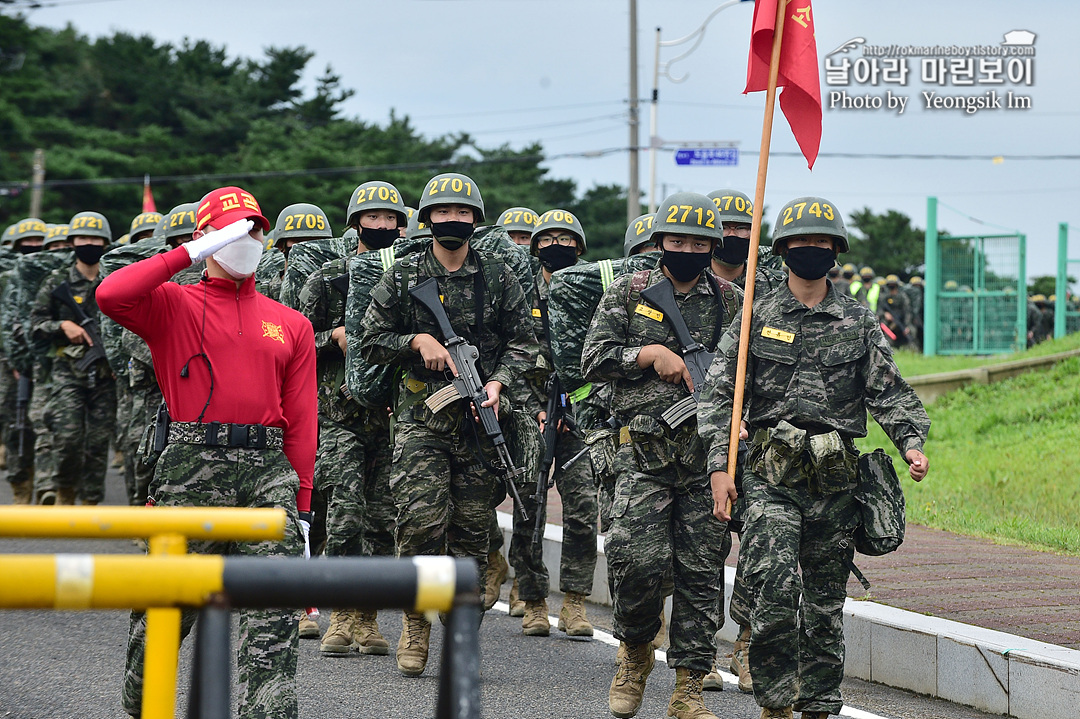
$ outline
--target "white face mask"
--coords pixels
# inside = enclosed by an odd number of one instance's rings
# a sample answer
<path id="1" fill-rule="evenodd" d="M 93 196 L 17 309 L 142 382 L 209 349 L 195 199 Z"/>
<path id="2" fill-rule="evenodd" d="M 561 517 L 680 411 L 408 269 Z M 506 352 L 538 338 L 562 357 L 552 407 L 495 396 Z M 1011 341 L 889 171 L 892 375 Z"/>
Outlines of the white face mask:
<path id="1" fill-rule="evenodd" d="M 212 255 L 216 262 L 231 276 L 235 279 L 243 279 L 254 273 L 263 253 L 263 243 L 247 235 L 227 245 Z"/>

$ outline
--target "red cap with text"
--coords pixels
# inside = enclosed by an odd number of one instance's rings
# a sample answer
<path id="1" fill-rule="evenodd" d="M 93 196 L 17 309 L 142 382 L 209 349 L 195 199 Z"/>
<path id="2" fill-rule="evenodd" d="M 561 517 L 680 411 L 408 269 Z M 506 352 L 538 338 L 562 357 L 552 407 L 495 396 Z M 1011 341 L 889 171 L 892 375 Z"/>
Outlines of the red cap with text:
<path id="1" fill-rule="evenodd" d="M 262 214 L 257 200 L 248 192 L 238 187 L 230 186 L 213 190 L 203 197 L 198 206 L 196 220 L 196 229 L 202 229 L 209 224 L 213 224 L 216 229 L 220 229 L 238 220 L 251 219 L 265 231 L 269 231 L 270 223 Z"/>

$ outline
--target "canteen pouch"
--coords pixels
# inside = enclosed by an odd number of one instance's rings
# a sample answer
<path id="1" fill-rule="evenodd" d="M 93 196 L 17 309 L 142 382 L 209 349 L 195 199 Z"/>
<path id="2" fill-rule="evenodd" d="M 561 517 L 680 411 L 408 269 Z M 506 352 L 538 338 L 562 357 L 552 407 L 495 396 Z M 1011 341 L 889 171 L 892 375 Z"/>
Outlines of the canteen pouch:
<path id="1" fill-rule="evenodd" d="M 640 469 L 645 472 L 657 472 L 669 466 L 674 460 L 670 449 L 666 430 L 657 419 L 647 415 L 636 415 L 626 426 L 630 437 L 635 458 Z"/>
<path id="2" fill-rule="evenodd" d="M 903 542 L 906 528 L 904 495 L 891 458 L 883 449 L 879 448 L 872 452 L 863 454 L 858 458 L 858 485 L 855 496 L 859 507 L 860 521 L 853 536 L 856 552 L 870 556 L 879 556 L 896 550 Z"/>
<path id="3" fill-rule="evenodd" d="M 807 432 L 794 426 L 782 419 L 776 426 L 768 430 L 767 438 L 764 444 L 764 450 L 759 461 L 761 474 L 770 485 L 790 484 L 789 476 L 794 465 L 799 460 L 806 446 L 807 440 Z"/>
<path id="4" fill-rule="evenodd" d="M 615 473 L 614 469 L 615 455 L 620 429 L 603 428 L 586 431 L 584 442 L 588 449 L 588 453 L 592 466 L 595 479 L 598 485 L 613 486 Z"/>
<path id="5" fill-rule="evenodd" d="M 823 494 L 829 494 L 839 491 L 852 488 L 856 485 L 858 465 L 858 453 L 848 449 L 843 439 L 836 430 L 826 433 L 809 436 L 809 454 L 815 477 L 815 490 Z"/>

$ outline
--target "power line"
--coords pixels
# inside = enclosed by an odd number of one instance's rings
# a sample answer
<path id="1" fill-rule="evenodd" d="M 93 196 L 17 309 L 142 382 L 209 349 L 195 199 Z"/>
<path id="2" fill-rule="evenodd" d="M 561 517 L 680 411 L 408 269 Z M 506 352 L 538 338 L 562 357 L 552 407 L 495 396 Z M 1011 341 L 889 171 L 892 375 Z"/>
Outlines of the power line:
<path id="1" fill-rule="evenodd" d="M 553 110 L 575 109 L 589 107 L 603 106 L 615 104 L 625 104 L 625 100 L 609 100 L 584 103 L 527 108 L 500 109 L 494 110 L 481 110 L 468 112 L 418 116 L 410 116 L 410 120 L 449 119 L 525 113 L 541 112 Z"/>

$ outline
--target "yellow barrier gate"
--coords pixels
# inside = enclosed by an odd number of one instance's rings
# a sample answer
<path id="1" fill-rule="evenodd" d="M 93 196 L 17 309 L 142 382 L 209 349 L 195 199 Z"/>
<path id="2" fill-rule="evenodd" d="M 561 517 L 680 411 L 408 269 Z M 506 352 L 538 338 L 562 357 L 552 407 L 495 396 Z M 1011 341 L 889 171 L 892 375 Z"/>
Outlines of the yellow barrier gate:
<path id="1" fill-rule="evenodd" d="M 147 619 L 142 718 L 170 719 L 174 716 L 181 607 L 281 608 L 324 605 L 370 609 L 389 608 L 450 612 L 436 717 L 479 717 L 478 584 L 475 562 L 444 557 L 382 558 L 333 558 L 316 560 L 186 555 L 187 540 L 260 541 L 283 538 L 286 515 L 281 509 L 94 507 L 19 507 L 0 507 L 0 537 L 148 538 L 149 556 L 70 554 L 40 555 L 0 555 L 0 576 L 18 579 L 0 583 L 0 609 L 146 609 Z M 227 716 L 229 708 L 216 706 L 229 696 L 227 672 L 221 690 L 222 672 L 195 673 L 192 716 Z M 213 623 L 219 629 L 229 632 L 227 619 Z M 220 663 L 220 651 L 210 654 Z"/>

